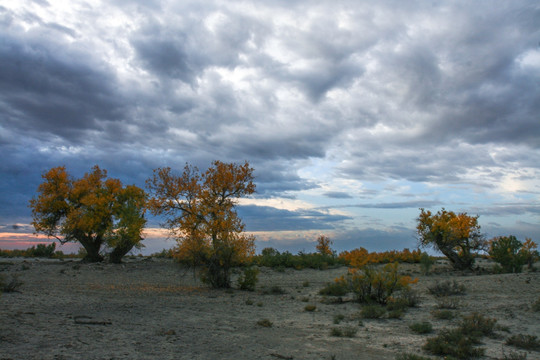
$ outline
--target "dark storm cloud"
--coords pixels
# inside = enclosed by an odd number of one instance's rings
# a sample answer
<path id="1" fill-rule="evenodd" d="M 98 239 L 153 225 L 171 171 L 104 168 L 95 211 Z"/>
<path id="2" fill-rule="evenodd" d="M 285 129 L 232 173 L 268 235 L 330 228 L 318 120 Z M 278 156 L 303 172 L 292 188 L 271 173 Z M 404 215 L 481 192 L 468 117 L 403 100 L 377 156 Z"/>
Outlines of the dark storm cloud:
<path id="1" fill-rule="evenodd" d="M 534 1 L 426 3 L 338 1 L 334 2 L 181 2 L 117 0 L 112 3 L 72 2 L 65 9 L 52 2 L 14 3 L 0 7 L 0 149 L 2 156 L 0 186 L 1 218 L 29 218 L 26 202 L 33 196 L 43 171 L 62 164 L 77 177 L 96 164 L 109 170 L 110 176 L 142 186 L 154 167 L 167 166 L 181 170 L 186 161 L 203 169 L 216 159 L 239 162 L 248 160 L 255 169 L 258 198 L 297 197 L 304 190 L 322 191 L 315 213 L 252 207 L 243 210 L 249 228 L 278 230 L 330 229 L 348 218 L 327 214 L 321 207 L 331 199 L 347 200 L 361 208 L 404 209 L 442 205 L 435 193 L 414 196 L 425 201 L 402 201 L 409 193 L 393 190 L 367 192 L 364 182 L 376 184 L 407 182 L 445 187 L 439 198 L 463 190 L 498 196 L 500 191 L 520 191 L 518 195 L 531 197 L 540 190 L 537 182 L 540 159 L 540 52 L 538 26 L 540 9 Z M 499 216 L 537 213 L 536 204 L 477 204 L 484 214 Z M 397 229 L 385 233 L 367 232 L 365 238 L 408 241 Z M 332 167 L 307 171 L 302 172 L 320 161 Z"/>

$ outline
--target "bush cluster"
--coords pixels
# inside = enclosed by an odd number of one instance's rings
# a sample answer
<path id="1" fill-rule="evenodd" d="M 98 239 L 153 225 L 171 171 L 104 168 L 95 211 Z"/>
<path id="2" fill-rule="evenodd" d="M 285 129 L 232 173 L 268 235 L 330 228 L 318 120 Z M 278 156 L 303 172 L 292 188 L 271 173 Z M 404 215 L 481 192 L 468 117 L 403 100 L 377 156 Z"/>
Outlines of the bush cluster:
<path id="1" fill-rule="evenodd" d="M 401 251 L 394 250 L 383 252 L 374 252 L 370 253 L 363 247 L 349 251 L 345 251 L 339 254 L 339 258 L 343 260 L 347 265 L 356 268 L 360 268 L 370 264 L 384 264 L 397 262 L 414 263 L 419 263 L 422 257 L 422 254 L 420 250 L 414 250 L 411 252 L 408 248 Z"/>
<path id="2" fill-rule="evenodd" d="M 261 253 L 253 258 L 253 263 L 259 266 L 262 266 L 274 268 L 293 268 L 298 270 L 306 268 L 310 268 L 323 270 L 334 266 L 345 265 L 344 261 L 333 254 L 321 253 L 308 253 L 300 252 L 296 255 L 286 251 L 282 253 L 273 248 L 264 248 Z"/>
<path id="3" fill-rule="evenodd" d="M 454 295 L 461 295 L 465 294 L 466 289 L 464 285 L 459 283 L 455 280 L 451 281 L 447 281 L 439 282 L 432 286 L 427 289 L 433 295 L 437 297 L 446 297 Z"/>
<path id="4" fill-rule="evenodd" d="M 244 290 L 250 291 L 254 291 L 258 280 L 259 269 L 252 267 L 245 267 L 239 277 L 237 281 L 239 289 Z"/>
<path id="5" fill-rule="evenodd" d="M 72 257 L 76 257 L 76 255 L 66 255 L 61 251 L 55 251 L 56 247 L 56 243 L 53 242 L 48 245 L 42 244 L 38 244 L 24 250 L 4 250 L 0 249 L 0 257 L 6 257 L 10 258 L 15 257 L 34 257 L 57 258 Z"/>
<path id="6" fill-rule="evenodd" d="M 479 344 L 482 337 L 492 335 L 495 328 L 496 319 L 487 318 L 478 313 L 474 313 L 466 317 L 464 317 L 457 328 L 449 329 L 443 329 L 437 336 L 429 338 L 423 348 L 427 351 L 434 355 L 445 356 L 451 356 L 460 359 L 468 359 L 483 356 L 485 349 L 474 347 Z"/>
<path id="7" fill-rule="evenodd" d="M 503 272 L 517 273 L 521 272 L 524 265 L 528 264 L 531 269 L 533 264 L 538 258 L 537 246 L 531 239 L 527 239 L 523 244 L 514 235 L 496 237 L 489 241 L 489 250 L 488 252 L 491 258 L 501 266 Z"/>

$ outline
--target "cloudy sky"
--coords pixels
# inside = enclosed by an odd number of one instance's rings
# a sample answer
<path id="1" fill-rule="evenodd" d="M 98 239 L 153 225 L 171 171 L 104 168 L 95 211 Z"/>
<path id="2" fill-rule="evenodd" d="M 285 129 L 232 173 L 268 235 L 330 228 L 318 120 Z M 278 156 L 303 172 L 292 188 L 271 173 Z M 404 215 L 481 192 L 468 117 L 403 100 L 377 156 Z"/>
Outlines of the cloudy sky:
<path id="1" fill-rule="evenodd" d="M 537 1 L 261 1 L 146 1 L 0 0 L 0 248 L 27 247 L 33 239 L 28 202 L 35 194 L 44 171 L 63 164 L 77 178 L 96 164 L 127 184 L 143 185 L 155 167 L 170 166 L 179 170 L 188 162 L 204 169 L 214 160 L 233 162 L 249 161 L 255 170 L 257 195 L 241 202 L 240 212 L 249 231 L 256 233 L 258 249 L 271 245 L 281 250 L 312 251 L 317 234 L 330 235 L 339 251 L 362 246 L 372 251 L 416 247 L 414 227 L 420 207 L 436 211 L 442 208 L 477 215 L 487 237 L 512 234 L 540 241 L 540 6 Z M 146 244 L 148 253 L 172 246 L 173 242 L 160 239 L 159 219 L 151 219 Z"/>

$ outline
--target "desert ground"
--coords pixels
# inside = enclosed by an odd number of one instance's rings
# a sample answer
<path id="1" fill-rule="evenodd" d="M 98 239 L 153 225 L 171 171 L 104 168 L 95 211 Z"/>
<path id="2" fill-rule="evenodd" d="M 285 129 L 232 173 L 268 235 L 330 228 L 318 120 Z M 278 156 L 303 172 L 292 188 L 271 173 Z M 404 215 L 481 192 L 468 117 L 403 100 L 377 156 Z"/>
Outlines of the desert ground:
<path id="1" fill-rule="evenodd" d="M 444 261 L 439 260 L 429 276 L 421 276 L 419 264 L 402 264 L 399 270 L 420 279 L 413 287 L 421 297 L 418 307 L 410 308 L 401 319 L 359 319 L 360 304 L 345 298 L 341 304 L 319 295 L 319 291 L 326 283 L 347 272 L 345 267 L 320 271 L 311 269 L 278 271 L 262 267 L 255 292 L 236 290 L 213 290 L 200 283 L 192 272 L 184 270 L 170 259 L 132 258 L 119 265 L 109 264 L 82 264 L 73 260 L 0 259 L 0 275 L 9 280 L 14 275 L 23 282 L 18 291 L 0 295 L 0 359 L 340 359 L 395 359 L 398 354 L 413 353 L 428 356 L 421 349 L 427 338 L 436 334 L 438 330 L 455 325 L 460 320 L 438 320 L 432 315 L 438 301 L 426 289 L 437 282 L 453 279 L 466 286 L 466 294 L 459 297 L 458 313 L 464 315 L 476 312 L 495 318 L 506 331 L 498 331 L 497 336 L 484 338 L 481 346 L 487 349 L 485 359 L 504 359 L 504 355 L 517 350 L 504 345 L 506 337 L 512 334 L 540 335 L 540 313 L 531 310 L 531 306 L 540 296 L 540 271 L 515 274 L 464 273 L 452 271 Z M 409 324 L 425 320 L 431 322 L 435 333 L 428 335 L 417 335 L 409 329 Z M 331 329 L 336 328 L 357 328 L 354 338 L 332 336 Z M 529 351 L 526 359 L 540 359 L 540 352 Z M 257 323 L 267 318 L 273 325 L 268 328 Z M 271 287 L 280 287 L 286 293 L 272 294 Z M 316 305 L 315 311 L 305 311 L 306 305 Z M 336 315 L 343 315 L 343 320 L 335 325 Z"/>

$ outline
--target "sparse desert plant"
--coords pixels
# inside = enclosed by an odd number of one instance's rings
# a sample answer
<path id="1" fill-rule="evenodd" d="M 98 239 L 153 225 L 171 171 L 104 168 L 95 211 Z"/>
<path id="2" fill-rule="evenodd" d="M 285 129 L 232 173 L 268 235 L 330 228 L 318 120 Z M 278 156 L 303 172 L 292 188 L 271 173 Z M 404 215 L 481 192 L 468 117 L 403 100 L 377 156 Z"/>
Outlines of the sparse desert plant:
<path id="1" fill-rule="evenodd" d="M 334 315 L 333 319 L 333 323 L 335 324 L 339 324 L 340 322 L 344 320 L 345 316 L 342 314 L 338 314 Z"/>
<path id="2" fill-rule="evenodd" d="M 423 275 L 427 275 L 429 274 L 432 267 L 435 262 L 435 259 L 425 252 L 423 252 L 420 259 L 420 264 L 421 270 Z"/>
<path id="3" fill-rule="evenodd" d="M 19 292 L 19 288 L 23 285 L 23 282 L 18 279 L 14 274 L 9 282 L 5 281 L 0 281 L 1 289 L 1 291 L 6 293 Z"/>
<path id="4" fill-rule="evenodd" d="M 341 277 L 343 278 L 338 278 L 333 281 L 335 282 L 327 283 L 319 292 L 320 295 L 331 296 L 342 296 L 346 295 L 349 291 L 349 286 L 345 278 Z"/>
<path id="5" fill-rule="evenodd" d="M 309 280 L 308 282 L 307 280 L 303 282 L 302 286 L 305 287 L 309 287 L 310 285 Z"/>
<path id="6" fill-rule="evenodd" d="M 435 319 L 444 320 L 451 320 L 455 318 L 456 314 L 449 310 L 446 309 L 442 310 L 436 310 L 432 312 L 432 314 Z"/>
<path id="7" fill-rule="evenodd" d="M 460 299 L 453 297 L 445 296 L 443 297 L 437 298 L 437 303 L 436 308 L 439 309 L 457 309 L 461 304 Z"/>
<path id="8" fill-rule="evenodd" d="M 536 312 L 540 312 L 540 298 L 539 298 L 532 304 L 531 309 L 532 311 Z"/>
<path id="9" fill-rule="evenodd" d="M 401 319 L 403 316 L 405 311 L 402 309 L 396 309 L 388 311 L 387 316 L 390 319 Z"/>
<path id="10" fill-rule="evenodd" d="M 462 333 L 460 329 L 443 329 L 440 334 L 434 337 L 428 338 L 423 348 L 425 350 L 434 355 L 445 356 L 451 356 L 458 359 L 466 359 L 479 357 L 484 354 L 484 348 L 475 348 L 474 345 L 476 341 Z"/>
<path id="11" fill-rule="evenodd" d="M 242 290 L 253 291 L 255 290 L 256 284 L 258 281 L 258 277 L 259 271 L 257 268 L 253 267 L 245 267 L 242 272 L 238 278 L 238 287 Z"/>
<path id="12" fill-rule="evenodd" d="M 516 352 L 512 351 L 508 354 L 505 353 L 503 349 L 503 357 L 498 360 L 526 360 L 527 358 L 527 353 L 523 352 L 524 353 L 518 352 Z"/>
<path id="13" fill-rule="evenodd" d="M 386 309 L 382 306 L 378 304 L 369 304 L 371 305 L 367 305 L 363 306 L 360 312 L 362 318 L 369 319 L 378 319 L 382 317 L 386 312 Z"/>
<path id="14" fill-rule="evenodd" d="M 310 304 L 309 304 L 304 307 L 304 310 L 308 312 L 312 312 L 316 310 L 316 305 Z"/>
<path id="15" fill-rule="evenodd" d="M 459 283 L 455 280 L 452 281 L 449 280 L 441 282 L 438 282 L 432 286 L 429 287 L 428 290 L 431 294 L 437 297 L 446 297 L 454 295 L 461 295 L 465 294 L 466 288 L 464 285 Z"/>
<path id="16" fill-rule="evenodd" d="M 398 273 L 398 263 L 387 264 L 381 269 L 377 269 L 371 266 L 366 266 L 360 270 L 356 269 L 352 269 L 348 277 L 349 285 L 355 295 L 358 302 L 365 303 L 375 302 L 381 304 L 386 304 L 393 293 L 409 288 L 410 284 L 416 283 L 417 279 L 413 279 L 409 276 L 403 276 Z"/>
<path id="17" fill-rule="evenodd" d="M 264 291 L 263 294 L 280 295 L 286 294 L 286 291 L 279 286 L 278 285 L 274 285 L 269 289 Z"/>
<path id="18" fill-rule="evenodd" d="M 449 260 L 455 269 L 460 270 L 472 269 L 474 263 L 476 252 L 485 248 L 486 243 L 483 235 L 480 231 L 480 226 L 478 223 L 478 216 L 470 216 L 465 213 L 461 213 L 457 214 L 451 211 L 446 211 L 444 208 L 435 214 L 422 208 L 417 221 L 417 233 L 420 241 L 420 245 L 424 247 L 432 247 L 442 252 Z"/>
<path id="19" fill-rule="evenodd" d="M 494 238 L 489 241 L 489 250 L 488 252 L 491 258 L 502 266 L 503 272 L 518 273 L 522 271 L 522 267 L 526 264 L 527 261 L 525 252 L 521 251 L 523 245 L 515 236 L 509 235 L 511 236 L 502 236 Z"/>
<path id="20" fill-rule="evenodd" d="M 459 324 L 459 329 L 463 334 L 468 336 L 474 339 L 478 339 L 484 336 L 488 336 L 493 335 L 495 329 L 496 319 L 486 317 L 479 313 L 476 312 L 464 317 Z"/>
<path id="21" fill-rule="evenodd" d="M 415 307 L 419 305 L 420 301 L 420 297 L 417 291 L 409 287 L 405 287 L 407 288 L 402 289 L 395 298 L 396 299 L 400 302 L 403 302 L 408 307 Z"/>
<path id="22" fill-rule="evenodd" d="M 419 355 L 407 353 L 403 354 L 400 354 L 396 356 L 396 360 L 431 360 L 431 358 L 425 357 Z"/>
<path id="23" fill-rule="evenodd" d="M 357 332 L 357 328 L 351 327 L 342 327 L 344 328 L 333 327 L 331 330 L 331 336 L 340 337 L 346 337 L 351 338 L 355 336 Z"/>
<path id="24" fill-rule="evenodd" d="M 252 301 L 254 300 L 248 299 L 245 301 L 246 306 L 247 305 L 253 305 L 254 302 Z"/>
<path id="25" fill-rule="evenodd" d="M 417 322 L 409 325 L 409 328 L 414 332 L 418 334 L 427 334 L 432 332 L 433 328 L 431 323 L 426 321 L 422 321 L 424 322 Z"/>
<path id="26" fill-rule="evenodd" d="M 535 351 L 540 350 L 540 342 L 537 336 L 533 335 L 517 334 L 518 335 L 513 335 L 509 337 L 506 341 L 506 345 L 514 346 L 515 347 L 526 350 L 533 350 Z"/>
<path id="27" fill-rule="evenodd" d="M 264 327 L 272 327 L 273 325 L 273 324 L 269 319 L 265 318 L 263 319 L 261 319 L 258 321 L 257 322 L 258 325 Z"/>

